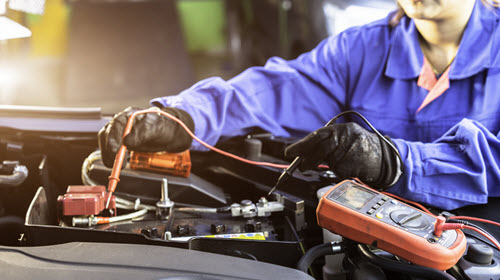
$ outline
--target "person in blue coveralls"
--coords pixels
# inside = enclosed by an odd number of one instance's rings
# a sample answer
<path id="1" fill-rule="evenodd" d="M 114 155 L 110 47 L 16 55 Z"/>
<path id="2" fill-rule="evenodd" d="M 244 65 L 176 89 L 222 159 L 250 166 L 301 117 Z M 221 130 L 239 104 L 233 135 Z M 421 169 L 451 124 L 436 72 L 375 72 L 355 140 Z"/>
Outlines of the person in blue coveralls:
<path id="1" fill-rule="evenodd" d="M 213 145 L 221 138 L 243 135 L 257 127 L 270 132 L 277 136 L 305 138 L 287 148 L 286 155 L 292 157 L 300 155 L 306 157 L 300 169 L 308 169 L 325 160 L 337 175 L 344 178 L 357 177 L 369 184 L 409 199 L 445 209 L 453 209 L 467 205 L 487 203 L 488 197 L 500 197 L 500 35 L 498 3 L 476 0 L 398 0 L 399 9 L 383 19 L 364 26 L 351 28 L 334 37 L 327 38 L 311 51 L 289 61 L 273 57 L 262 67 L 252 67 L 228 81 L 217 78 L 210 78 L 199 82 L 178 95 L 153 99 L 151 104 L 179 117 L 202 139 Z M 190 148 L 195 150 L 203 148 L 191 139 L 177 124 L 158 114 L 146 114 L 138 117 L 130 134 L 123 141 L 130 150 L 175 152 Z M 104 163 L 111 167 L 120 144 L 126 118 L 136 109 L 129 108 L 114 117 L 99 133 L 99 141 Z M 402 163 L 388 145 L 361 124 L 341 123 L 321 128 L 330 118 L 345 110 L 353 110 L 362 114 L 392 142 L 400 153 Z"/>

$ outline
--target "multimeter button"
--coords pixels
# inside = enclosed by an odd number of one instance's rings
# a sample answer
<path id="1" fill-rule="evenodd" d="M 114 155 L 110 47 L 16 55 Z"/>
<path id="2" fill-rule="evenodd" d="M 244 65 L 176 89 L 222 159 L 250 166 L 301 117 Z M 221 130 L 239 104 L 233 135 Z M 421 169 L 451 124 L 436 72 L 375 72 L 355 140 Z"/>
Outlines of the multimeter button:
<path id="1" fill-rule="evenodd" d="M 396 200 L 391 200 L 391 203 L 395 205 L 397 205 L 399 202 Z"/>
<path id="2" fill-rule="evenodd" d="M 375 209 L 369 209 L 367 212 L 367 214 L 371 214 L 370 215 L 374 213 L 375 211 Z"/>
<path id="3" fill-rule="evenodd" d="M 375 216 L 380 219 L 382 219 L 384 217 L 381 213 L 377 213 Z"/>
<path id="4" fill-rule="evenodd" d="M 384 201 L 387 201 L 391 198 L 389 196 L 385 196 L 381 199 Z"/>
<path id="5" fill-rule="evenodd" d="M 376 204 L 372 206 L 372 209 L 376 209 L 375 210 L 379 208 L 380 206 L 380 204 Z"/>
<path id="6" fill-rule="evenodd" d="M 381 205 L 385 203 L 385 201 L 381 200 L 380 201 L 376 203 L 379 205 Z"/>

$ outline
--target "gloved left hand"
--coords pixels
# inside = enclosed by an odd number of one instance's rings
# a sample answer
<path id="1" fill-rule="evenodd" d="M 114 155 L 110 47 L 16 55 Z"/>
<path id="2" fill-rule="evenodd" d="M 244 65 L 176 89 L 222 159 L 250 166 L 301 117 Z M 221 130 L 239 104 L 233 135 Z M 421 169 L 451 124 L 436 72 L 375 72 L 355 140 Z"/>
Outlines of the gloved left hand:
<path id="1" fill-rule="evenodd" d="M 338 176 L 343 179 L 356 177 L 373 187 L 381 189 L 385 189 L 393 185 L 399 178 L 401 174 L 401 164 L 397 155 L 393 149 L 384 141 L 379 139 L 377 135 L 366 130 L 355 123 L 341 123 L 324 127 L 310 134 L 298 142 L 289 146 L 285 151 L 286 156 L 291 158 L 301 155 L 304 159 L 302 163 L 298 168 L 303 171 L 314 168 L 322 162 L 326 161 L 331 169 Z"/>
<path id="2" fill-rule="evenodd" d="M 184 130 L 181 126 L 164 116 L 157 113 L 138 114 L 134 119 L 134 123 L 130 132 L 123 140 L 123 144 L 130 150 L 144 152 L 160 152 L 165 151 L 175 153 L 183 151 L 191 147 L 192 139 Z M 122 144 L 122 136 L 129 118 L 133 113 L 139 110 L 139 108 L 130 107 L 115 115 L 112 120 L 99 131 L 98 136 L 99 145 L 104 165 L 110 168 L 113 166 L 116 155 Z M 177 108 L 167 107 L 159 109 L 170 114 L 179 119 L 192 131 L 194 131 L 194 121 L 187 112 Z"/>

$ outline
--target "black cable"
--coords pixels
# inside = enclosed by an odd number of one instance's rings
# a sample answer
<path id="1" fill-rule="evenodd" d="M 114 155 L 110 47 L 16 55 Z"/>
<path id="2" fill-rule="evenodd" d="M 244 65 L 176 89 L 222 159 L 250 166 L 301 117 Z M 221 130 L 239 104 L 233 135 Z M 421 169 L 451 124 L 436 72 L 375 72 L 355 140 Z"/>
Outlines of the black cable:
<path id="1" fill-rule="evenodd" d="M 344 252 L 345 250 L 341 243 L 333 242 L 324 243 L 311 248 L 302 256 L 297 265 L 297 269 L 307 273 L 307 271 L 311 264 L 318 258 L 323 256 L 336 254 Z"/>
<path id="2" fill-rule="evenodd" d="M 449 219 L 448 218 L 447 223 L 460 223 L 462 224 L 471 226 L 476 228 L 486 234 L 498 243 L 500 243 L 498 241 L 493 235 L 483 228 L 475 224 L 465 220 L 456 219 Z M 494 244 L 490 241 L 486 239 L 482 238 L 480 238 L 484 236 L 474 234 L 473 236 L 476 238 L 480 239 L 482 242 L 486 243 L 494 248 L 496 248 Z"/>
<path id="3" fill-rule="evenodd" d="M 289 226 L 299 245 L 303 256 L 306 254 L 304 247 L 300 238 L 297 231 L 296 230 L 288 216 L 285 216 L 285 219 Z M 310 275 L 314 278 L 315 278 L 313 271 L 309 268 Z"/>
<path id="4" fill-rule="evenodd" d="M 353 114 L 357 116 L 362 119 L 379 138 L 380 140 L 385 142 L 395 153 L 399 159 L 401 171 L 404 169 L 404 164 L 401 156 L 397 148 L 393 144 L 393 143 L 386 138 L 363 116 L 359 113 L 352 110 L 342 112 L 331 119 L 324 127 L 334 124 L 341 117 L 348 114 Z M 278 188 L 287 178 L 291 176 L 303 161 L 303 157 L 297 156 L 288 167 L 282 173 L 278 179 L 274 187 L 268 192 L 267 196 L 270 196 L 274 190 Z"/>
<path id="5" fill-rule="evenodd" d="M 299 243 L 301 243 L 301 240 L 299 236 L 297 230 L 296 232 L 295 228 L 291 222 L 291 221 L 288 216 L 285 216 L 285 220 L 288 224 L 290 228 L 291 229 L 294 236 Z"/>
<path id="6" fill-rule="evenodd" d="M 358 244 L 358 250 L 362 256 L 371 263 L 385 270 L 393 271 L 408 274 L 413 276 L 422 277 L 426 279 L 439 280 L 457 280 L 454 277 L 442 271 L 432 268 L 411 264 L 404 263 L 396 261 L 383 258 L 376 255 L 364 244 Z"/>
<path id="7" fill-rule="evenodd" d="M 496 240 L 493 235 L 492 235 L 487 231 L 481 227 L 475 224 L 465 220 L 456 219 L 458 220 L 452 219 L 450 219 L 446 222 L 449 223 L 460 223 L 462 224 L 471 226 L 476 228 L 482 231 L 486 234 L 490 236 L 491 237 Z"/>
<path id="8" fill-rule="evenodd" d="M 345 115 L 349 114 L 353 114 L 357 116 L 363 120 L 369 127 L 380 139 L 388 144 L 398 157 L 400 161 L 401 165 L 401 169 L 403 169 L 403 161 L 400 154 L 398 150 L 393 144 L 391 141 L 390 141 L 379 132 L 364 116 L 357 112 L 352 110 L 348 110 L 350 111 L 345 111 L 339 114 L 333 118 L 328 122 L 326 126 L 333 124 L 337 121 L 337 119 Z"/>

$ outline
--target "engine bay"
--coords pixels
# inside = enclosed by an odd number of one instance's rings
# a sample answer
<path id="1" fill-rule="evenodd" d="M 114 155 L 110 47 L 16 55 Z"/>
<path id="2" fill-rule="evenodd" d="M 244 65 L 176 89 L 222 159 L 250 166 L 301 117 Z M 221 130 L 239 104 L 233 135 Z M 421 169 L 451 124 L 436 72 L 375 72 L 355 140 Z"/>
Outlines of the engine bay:
<path id="1" fill-rule="evenodd" d="M 390 279 L 500 279 L 500 254 L 489 240 L 473 232 L 464 230 L 469 250 L 446 272 L 427 271 L 425 267 L 414 265 L 395 255 L 370 247 L 340 236 L 331 234 L 317 225 L 316 212 L 319 199 L 325 191 L 341 181 L 331 171 L 322 169 L 295 173 L 271 195 L 267 195 L 282 172 L 279 168 L 251 165 L 211 152 L 190 152 L 190 175 L 184 172 L 179 176 L 134 167 L 133 155 L 128 157 L 121 170 L 120 179 L 115 192 L 111 195 L 105 190 L 112 170 L 103 165 L 97 145 L 97 132 L 109 119 L 101 116 L 98 110 L 72 110 L 11 107 L 0 116 L 1 133 L 0 138 L 1 174 L 3 245 L 10 249 L 26 252 L 35 248 L 49 248 L 81 244 L 86 259 L 93 260 L 92 249 L 85 244 L 102 244 L 101 250 L 116 250 L 117 254 L 129 246 L 152 246 L 137 247 L 137 254 L 148 254 L 148 247 L 167 260 L 170 250 L 182 249 L 248 260 L 250 265 L 261 271 L 253 276 L 232 274 L 223 275 L 229 279 L 265 279 L 264 272 L 275 278 L 274 271 L 257 267 L 256 261 L 279 266 L 291 273 L 289 279 Z M 220 142 L 216 147 L 245 158 L 279 164 L 288 164 L 290 160 L 283 157 L 285 147 L 298 139 L 277 138 L 267 133 L 254 133 L 243 137 L 237 137 Z M 310 276 L 295 269 L 309 248 L 330 242 L 343 248 L 337 254 L 317 259 L 306 269 Z M 495 211 L 499 202 L 493 199 L 488 205 L 457 210 L 457 215 L 480 215 L 482 211 Z M 493 236 L 498 236 L 498 229 L 481 224 Z M 233 272 L 230 259 L 224 259 L 225 266 L 218 267 Z M 211 261 L 203 262 L 209 255 L 195 259 L 202 265 L 210 265 Z M 121 265 L 127 265 L 127 259 L 121 256 Z M 204 273 L 193 266 L 192 273 Z M 174 258 L 183 251 L 171 253 Z M 430 209 L 435 213 L 441 213 L 440 209 Z M 219 275 L 213 279 L 226 279 Z M 102 259 L 101 265 L 110 261 Z"/>

